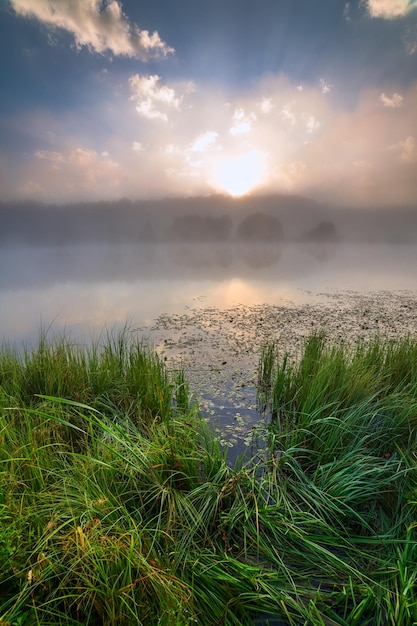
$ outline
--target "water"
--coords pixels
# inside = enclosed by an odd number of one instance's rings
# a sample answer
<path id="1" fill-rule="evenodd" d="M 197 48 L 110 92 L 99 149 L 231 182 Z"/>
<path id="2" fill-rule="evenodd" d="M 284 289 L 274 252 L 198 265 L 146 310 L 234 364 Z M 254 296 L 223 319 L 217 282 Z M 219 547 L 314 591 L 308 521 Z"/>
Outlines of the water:
<path id="1" fill-rule="evenodd" d="M 93 245 L 34 247 L 3 247 L 0 251 L 0 336 L 11 343 L 36 342 L 40 329 L 52 325 L 51 334 L 65 331 L 85 342 L 104 328 L 121 327 L 129 320 L 133 332 L 153 343 L 171 367 L 185 366 L 192 390 L 200 400 L 204 412 L 224 444 L 230 448 L 228 459 L 231 464 L 238 454 L 257 449 L 252 443 L 256 437 L 261 451 L 263 426 L 256 408 L 256 368 L 261 343 L 272 338 L 285 347 L 298 348 L 307 334 L 322 325 L 335 337 L 345 338 L 350 334 L 417 332 L 417 245 L 407 245 L 269 245 L 241 246 L 227 243 L 215 245 Z M 263 613 L 253 623 L 257 625 L 280 625 L 288 622 Z"/>
<path id="2" fill-rule="evenodd" d="M 324 326 L 336 337 L 371 332 L 391 333 L 417 330 L 417 245 L 347 244 L 267 244 L 245 245 L 229 242 L 218 244 L 178 244 L 80 245 L 33 247 L 4 246 L 0 252 L 0 335 L 3 340 L 17 344 L 36 342 L 40 329 L 51 327 L 50 334 L 66 332 L 74 339 L 88 341 L 105 327 L 116 328 L 129 323 L 133 332 L 155 346 L 171 367 L 184 366 L 191 381 L 192 392 L 200 399 L 203 409 L 224 443 L 239 450 L 250 441 L 259 419 L 256 409 L 256 367 L 262 342 L 275 338 L 284 346 L 297 346 L 312 329 Z"/>
<path id="3" fill-rule="evenodd" d="M 303 245 L 299 244 L 242 246 L 235 244 L 220 244 L 150 245 L 87 245 L 51 247 L 3 247 L 0 252 L 0 336 L 11 341 L 27 340 L 37 336 L 40 326 L 52 323 L 56 331 L 66 328 L 83 337 L 106 325 L 120 324 L 128 319 L 140 326 L 149 325 L 161 313 L 182 313 L 188 307 L 199 309 L 209 307 L 228 308 L 237 304 L 252 305 L 265 303 L 277 305 L 298 304 L 321 300 L 320 294 L 348 290 L 364 293 L 371 290 L 417 290 L 417 245 L 386 246 L 378 244 Z"/>

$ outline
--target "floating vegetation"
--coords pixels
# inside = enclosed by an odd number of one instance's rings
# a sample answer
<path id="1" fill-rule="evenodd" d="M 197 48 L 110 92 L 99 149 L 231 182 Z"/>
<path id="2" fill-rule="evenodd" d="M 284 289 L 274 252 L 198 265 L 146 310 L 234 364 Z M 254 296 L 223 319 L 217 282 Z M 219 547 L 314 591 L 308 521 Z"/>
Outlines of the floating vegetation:
<path id="1" fill-rule="evenodd" d="M 367 340 L 379 336 L 388 337 L 417 336 L 417 299 L 414 292 L 380 292 L 364 294 L 352 292 L 321 293 L 302 305 L 287 302 L 285 306 L 262 304 L 252 306 L 236 305 L 228 309 L 206 308 L 188 308 L 185 313 L 174 315 L 161 314 L 151 327 L 140 330 L 148 336 L 171 368 L 183 368 L 189 381 L 191 392 L 197 395 L 202 412 L 218 431 L 220 439 L 234 450 L 232 457 L 242 453 L 252 445 L 252 433 L 259 432 L 258 391 L 258 361 L 262 347 L 273 342 L 279 354 L 300 355 L 306 338 L 313 332 L 324 330 L 330 341 L 352 344 L 359 340 Z M 235 419 L 238 413 L 243 416 L 243 422 Z"/>

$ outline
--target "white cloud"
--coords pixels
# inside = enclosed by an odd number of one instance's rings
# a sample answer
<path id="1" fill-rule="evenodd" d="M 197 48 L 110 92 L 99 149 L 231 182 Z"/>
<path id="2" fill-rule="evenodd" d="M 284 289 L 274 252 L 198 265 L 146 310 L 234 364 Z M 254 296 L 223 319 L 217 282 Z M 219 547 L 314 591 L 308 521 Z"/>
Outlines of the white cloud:
<path id="1" fill-rule="evenodd" d="M 140 116 L 141 115 L 149 119 L 159 119 L 163 121 L 168 121 L 168 117 L 167 114 L 162 112 L 157 109 L 152 101 L 148 99 L 137 103 L 136 110 Z"/>
<path id="2" fill-rule="evenodd" d="M 97 153 L 94 151 L 81 148 L 78 148 L 71 151 L 68 155 L 66 160 L 69 163 L 85 167 L 95 162 L 97 158 Z"/>
<path id="3" fill-rule="evenodd" d="M 201 86 L 191 94 L 185 85 L 168 84 L 165 90 L 163 80 L 136 80 L 135 102 L 118 98 L 113 102 L 101 102 L 81 121 L 72 114 L 57 118 L 44 112 L 17 114 L 8 120 L 9 125 L 30 137 L 40 149 L 19 168 L 12 164 L 12 157 L 6 157 L 5 171 L 14 171 L 9 178 L 9 195 L 18 188 L 39 199 L 64 200 L 82 198 L 152 197 L 208 194 L 219 188 L 240 189 L 251 161 L 259 176 L 256 189 L 268 194 L 285 190 L 338 204 L 366 206 L 413 204 L 417 195 L 415 113 L 417 109 L 417 83 L 397 94 L 402 96 L 401 109 L 383 105 L 380 89 L 368 89 L 361 94 L 354 106 L 333 98 L 324 97 L 318 80 L 314 85 L 305 84 L 303 91 L 297 90 L 297 83 L 282 75 L 267 75 L 245 92 L 232 93 Z M 169 123 L 150 123 L 145 115 L 138 116 L 135 106 L 148 100 L 151 113 L 169 116 Z M 386 85 L 384 98 L 399 104 L 395 85 Z M 250 132 L 233 135 L 230 128 L 247 122 L 251 127 Z M 266 115 L 261 112 L 260 105 L 265 99 L 274 105 Z M 242 161 L 238 160 L 242 155 L 253 155 Z M 256 112 L 256 122 L 251 112 Z"/>
<path id="4" fill-rule="evenodd" d="M 137 74 L 129 78 L 129 83 L 132 94 L 131 98 L 136 104 L 136 111 L 141 115 L 149 119 L 160 119 L 164 121 L 168 121 L 168 114 L 160 108 L 167 110 L 172 109 L 179 111 L 183 97 L 183 95 L 178 96 L 174 89 L 165 85 L 159 86 L 160 77 L 158 75 L 142 76 Z"/>
<path id="5" fill-rule="evenodd" d="M 251 131 L 252 127 L 252 123 L 257 119 L 255 114 L 252 111 L 250 114 L 246 114 L 242 108 L 235 109 L 233 116 L 233 126 L 230 128 L 229 133 L 234 136 L 238 135 L 245 134 Z"/>
<path id="6" fill-rule="evenodd" d="M 397 93 L 393 93 L 391 97 L 387 96 L 385 93 L 381 93 L 379 99 L 385 107 L 390 108 L 397 108 L 401 107 L 402 104 L 404 99 L 402 95 Z"/>
<path id="7" fill-rule="evenodd" d="M 398 146 L 402 151 L 400 155 L 400 159 L 405 162 L 412 163 L 417 162 L 417 144 L 415 138 L 409 135 L 403 142 L 399 142 Z"/>
<path id="8" fill-rule="evenodd" d="M 332 85 L 328 84 L 322 77 L 320 80 L 320 81 L 322 93 L 325 94 L 329 93 L 332 89 Z"/>
<path id="9" fill-rule="evenodd" d="M 134 141 L 132 145 L 132 150 L 137 153 L 142 152 L 145 150 L 144 146 L 139 142 Z"/>
<path id="10" fill-rule="evenodd" d="M 399 161 L 407 163 L 412 163 L 417 162 L 417 144 L 416 139 L 412 136 L 408 136 L 405 140 L 397 142 L 386 147 L 390 151 L 398 152 L 399 156 L 398 157 Z"/>
<path id="11" fill-rule="evenodd" d="M 371 17 L 387 19 L 393 19 L 405 16 L 413 10 L 416 6 L 415 0 L 365 0 L 365 5 Z"/>
<path id="12" fill-rule="evenodd" d="M 273 174 L 286 189 L 291 189 L 298 184 L 301 178 L 305 172 L 307 168 L 306 163 L 299 161 L 290 162 L 281 164 L 277 166 Z"/>
<path id="13" fill-rule="evenodd" d="M 101 156 L 96 151 L 80 147 L 59 152 L 58 151 L 36 150 L 34 154 L 36 160 L 31 163 L 26 172 L 22 189 L 25 193 L 29 193 L 47 200 L 54 199 L 70 199 L 79 197 L 90 198 L 105 197 L 109 192 L 118 189 L 123 179 L 119 164 L 111 159 L 106 151 Z"/>
<path id="14" fill-rule="evenodd" d="M 351 22 L 350 12 L 351 8 L 350 2 L 346 2 L 344 7 L 343 16 L 345 20 Z"/>
<path id="15" fill-rule="evenodd" d="M 287 105 L 280 112 L 282 119 L 289 122 L 292 126 L 295 125 L 296 121 L 296 116 L 292 109 L 291 110 L 291 106 Z"/>
<path id="16" fill-rule="evenodd" d="M 56 162 L 64 162 L 64 157 L 61 153 L 53 151 L 40 150 L 36 150 L 34 154 L 35 158 Z"/>
<path id="17" fill-rule="evenodd" d="M 140 29 L 136 24 L 131 24 L 122 10 L 122 6 L 119 0 L 65 0 L 15 0 L 9 0 L 14 11 L 19 15 L 30 18 L 35 18 L 50 28 L 60 28 L 72 34 L 78 48 L 85 46 L 97 53 L 111 52 L 115 55 L 138 58 L 144 61 L 155 55 L 165 57 L 175 51 L 162 41 L 158 33 Z"/>
<path id="18" fill-rule="evenodd" d="M 271 112 L 275 105 L 272 103 L 272 99 L 270 98 L 263 98 L 260 103 L 260 108 L 263 113 L 267 114 Z"/>
<path id="19" fill-rule="evenodd" d="M 404 42 L 405 46 L 406 54 L 410 56 L 417 52 L 417 32 L 411 28 L 408 28 L 406 33 L 404 37 Z"/>
<path id="20" fill-rule="evenodd" d="M 307 117 L 306 124 L 306 129 L 308 133 L 312 133 L 316 131 L 320 128 L 321 124 L 313 115 L 311 115 Z"/>
<path id="21" fill-rule="evenodd" d="M 191 146 L 191 152 L 204 152 L 208 149 L 212 148 L 216 142 L 218 137 L 218 133 L 213 131 L 206 131 L 198 136 L 193 142 Z"/>

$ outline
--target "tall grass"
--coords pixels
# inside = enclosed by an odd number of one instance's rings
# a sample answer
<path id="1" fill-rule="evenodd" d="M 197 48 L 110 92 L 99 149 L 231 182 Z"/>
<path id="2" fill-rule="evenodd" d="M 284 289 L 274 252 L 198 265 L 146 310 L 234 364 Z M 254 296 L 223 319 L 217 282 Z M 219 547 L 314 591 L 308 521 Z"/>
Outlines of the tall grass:
<path id="1" fill-rule="evenodd" d="M 286 355 L 279 357 L 277 347 L 272 344 L 264 347 L 260 364 L 258 393 L 260 406 L 270 416 L 267 430 L 270 473 L 283 494 L 280 503 L 287 513 L 313 517 L 321 526 L 322 538 L 332 546 L 332 552 L 362 572 L 367 599 L 360 601 L 353 592 L 344 612 L 348 623 L 417 624 L 417 593 L 415 569 L 412 564 L 417 556 L 416 539 L 417 371 L 417 342 L 409 338 L 393 341 L 378 339 L 351 347 L 327 344 L 323 332 L 307 339 L 301 358 L 292 360 Z"/>
<path id="2" fill-rule="evenodd" d="M 410 339 L 389 343 L 380 341 L 351 348 L 327 345 L 323 335 L 311 336 L 300 359 L 280 358 L 273 345 L 266 346 L 260 360 L 259 400 L 264 413 L 267 447 L 261 458 L 240 459 L 232 469 L 188 394 L 188 384 L 182 372 L 169 373 L 156 354 L 146 349 L 125 329 L 121 334 L 109 334 L 92 347 L 78 346 L 65 338 L 47 342 L 42 336 L 37 349 L 20 353 L 4 348 L 0 355 L 0 623 L 16 625 L 125 625 L 252 624 L 274 619 L 286 625 L 412 625 L 417 623 L 416 551 L 416 504 L 417 345 Z"/>

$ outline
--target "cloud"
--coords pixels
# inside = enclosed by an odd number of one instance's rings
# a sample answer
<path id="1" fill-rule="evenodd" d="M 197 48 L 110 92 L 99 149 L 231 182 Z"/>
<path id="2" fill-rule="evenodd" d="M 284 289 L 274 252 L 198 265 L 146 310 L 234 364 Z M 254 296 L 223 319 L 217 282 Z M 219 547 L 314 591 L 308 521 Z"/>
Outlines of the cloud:
<path id="1" fill-rule="evenodd" d="M 408 28 L 407 27 L 406 35 L 405 33 L 404 40 L 406 54 L 410 56 L 417 52 L 417 34 L 416 29 Z"/>
<path id="2" fill-rule="evenodd" d="M 393 93 L 391 97 L 387 96 L 385 93 L 381 93 L 379 99 L 385 107 L 390 108 L 397 108 L 401 107 L 402 104 L 404 99 L 402 95 L 397 93 Z"/>
<path id="3" fill-rule="evenodd" d="M 88 199 L 99 199 L 107 196 L 109 192 L 118 191 L 123 180 L 123 175 L 118 163 L 111 159 L 109 154 L 105 152 L 100 155 L 93 150 L 79 147 L 60 152 L 39 149 L 34 152 L 35 160 L 31 162 L 24 172 L 24 179 L 21 185 L 21 192 L 25 195 L 33 196 L 48 201 L 71 200 L 79 198 Z"/>
<path id="4" fill-rule="evenodd" d="M 344 7 L 343 16 L 346 21 L 350 22 L 352 21 L 350 15 L 351 7 L 350 2 L 346 2 Z"/>
<path id="5" fill-rule="evenodd" d="M 272 103 L 271 98 L 263 98 L 261 101 L 259 106 L 262 112 L 266 114 L 270 113 L 274 107 Z"/>
<path id="6" fill-rule="evenodd" d="M 101 0 L 36 0 L 9 0 L 14 11 L 19 15 L 30 18 L 35 18 L 51 29 L 60 28 L 72 34 L 78 48 L 85 46 L 94 52 L 102 54 L 106 51 L 111 51 L 114 55 L 136 58 L 145 61 L 154 56 L 165 57 L 175 51 L 160 39 L 160 35 L 156 31 L 152 33 L 146 30 L 142 30 L 135 24 L 130 23 L 127 17 L 123 12 L 121 3 L 117 0 L 110 0 L 106 2 Z"/>
<path id="7" fill-rule="evenodd" d="M 321 124 L 313 115 L 309 115 L 306 121 L 306 128 L 308 133 L 312 133 L 316 131 L 320 128 Z"/>
<path id="8" fill-rule="evenodd" d="M 134 141 L 132 145 L 132 150 L 137 153 L 143 152 L 145 149 L 142 143 Z"/>
<path id="9" fill-rule="evenodd" d="M 354 105 L 342 100 L 334 90 L 324 97 L 319 81 L 312 85 L 305 83 L 301 92 L 287 76 L 268 74 L 245 91 L 223 91 L 201 84 L 193 90 L 182 84 L 165 84 L 162 79 L 137 75 L 126 83 L 123 97 L 118 93 L 106 101 L 99 99 L 86 118 L 71 111 L 59 116 L 42 111 L 15 115 L 4 121 L 32 146 L 18 168 L 12 154 L 3 158 L 4 171 L 13 173 L 9 178 L 8 197 L 27 196 L 55 201 L 63 200 L 180 196 L 208 194 L 223 189 L 242 191 L 243 181 L 256 192 L 270 193 L 288 191 L 337 204 L 368 206 L 414 204 L 417 196 L 415 112 L 417 108 L 417 83 L 398 92 L 393 85 L 385 85 L 384 100 L 380 89 L 366 89 Z M 143 111 L 139 115 L 136 107 L 147 101 L 152 114 L 165 115 L 169 122 L 150 123 Z M 230 129 L 246 123 L 247 132 L 232 134 Z M 267 102 L 267 113 L 262 113 L 261 102 Z"/>
<path id="10" fill-rule="evenodd" d="M 306 164 L 300 161 L 296 161 L 294 162 L 290 162 L 278 165 L 274 172 L 274 176 L 279 182 L 286 190 L 291 190 L 299 184 L 302 177 L 307 168 Z"/>
<path id="11" fill-rule="evenodd" d="M 322 77 L 320 80 L 321 89 L 323 94 L 325 94 L 329 93 L 332 89 L 332 85 L 328 84 Z"/>
<path id="12" fill-rule="evenodd" d="M 287 121 L 293 126 L 295 125 L 296 121 L 296 116 L 294 112 L 292 110 L 290 105 L 286 105 L 281 111 L 281 115 L 282 119 Z"/>
<path id="13" fill-rule="evenodd" d="M 365 0 L 365 5 L 370 16 L 374 18 L 393 19 L 406 16 L 409 13 L 416 8 L 415 0 Z"/>
<path id="14" fill-rule="evenodd" d="M 191 146 L 191 152 L 204 152 L 209 149 L 213 148 L 217 141 L 218 133 L 213 131 L 206 131 L 197 137 L 194 141 Z"/>
<path id="15" fill-rule="evenodd" d="M 415 128 L 415 112 L 417 105 L 417 84 L 404 94 L 401 116 L 392 116 L 392 108 L 378 106 L 378 95 L 372 90 L 365 92 L 357 106 L 351 110 L 344 110 L 323 111 L 322 118 L 324 123 L 316 132 L 312 141 L 296 151 L 299 160 L 306 164 L 306 169 L 297 187 L 306 193 L 332 202 L 368 206 L 388 205 L 393 206 L 414 204 L 417 191 L 417 180 L 414 167 L 409 166 L 417 161 L 417 148 L 415 138 L 411 130 Z"/>
<path id="16" fill-rule="evenodd" d="M 415 138 L 409 135 L 405 140 L 398 143 L 398 146 L 402 151 L 400 155 L 400 159 L 405 162 L 410 163 L 417 162 L 417 144 Z"/>
<path id="17" fill-rule="evenodd" d="M 35 157 L 39 159 L 55 162 L 64 162 L 64 157 L 61 153 L 52 151 L 42 150 L 36 150 L 34 154 Z"/>
<path id="18" fill-rule="evenodd" d="M 246 114 L 242 108 L 238 108 L 234 111 L 233 118 L 233 124 L 229 131 L 232 136 L 242 135 L 251 132 L 253 122 L 257 119 L 255 114 L 253 112 Z"/>
<path id="19" fill-rule="evenodd" d="M 163 121 L 168 121 L 168 115 L 166 111 L 171 110 L 180 110 L 181 104 L 185 94 L 190 92 L 195 88 L 191 82 L 186 86 L 185 93 L 181 95 L 177 95 L 174 89 L 165 85 L 159 86 L 160 76 L 156 75 L 142 76 L 137 74 L 129 78 L 129 84 L 132 94 L 130 99 L 136 103 L 136 110 L 139 115 L 149 119 L 159 119 Z"/>

